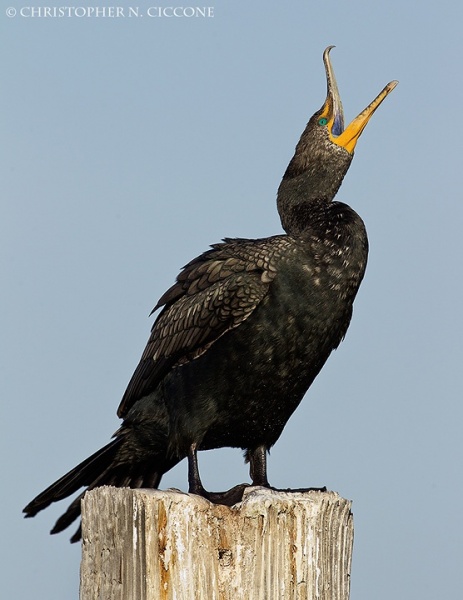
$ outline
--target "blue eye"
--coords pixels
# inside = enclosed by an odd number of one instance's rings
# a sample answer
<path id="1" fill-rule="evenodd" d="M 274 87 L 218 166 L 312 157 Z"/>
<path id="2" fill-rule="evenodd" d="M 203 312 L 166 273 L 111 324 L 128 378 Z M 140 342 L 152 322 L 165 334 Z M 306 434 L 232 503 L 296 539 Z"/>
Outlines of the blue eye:
<path id="1" fill-rule="evenodd" d="M 327 125 L 328 121 L 329 120 L 325 118 L 321 118 L 318 120 L 318 124 L 322 126 L 323 126 Z"/>

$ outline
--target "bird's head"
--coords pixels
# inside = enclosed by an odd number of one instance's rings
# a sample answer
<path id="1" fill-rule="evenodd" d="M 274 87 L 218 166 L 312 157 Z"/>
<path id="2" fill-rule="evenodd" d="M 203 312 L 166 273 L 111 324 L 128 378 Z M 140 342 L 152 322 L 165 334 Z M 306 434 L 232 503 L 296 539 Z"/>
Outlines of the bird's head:
<path id="1" fill-rule="evenodd" d="M 324 51 L 323 58 L 325 67 L 327 82 L 327 96 L 325 102 L 320 110 L 314 115 L 310 121 L 311 129 L 317 130 L 328 139 L 330 143 L 343 149 L 351 155 L 353 155 L 356 144 L 366 125 L 375 111 L 385 98 L 396 86 L 399 82 L 395 81 L 389 82 L 373 101 L 345 128 L 344 125 L 344 117 L 342 104 L 337 85 L 333 68 L 330 59 L 330 51 L 335 46 L 330 46 Z"/>
<path id="2" fill-rule="evenodd" d="M 315 113 L 309 121 L 296 147 L 296 151 L 283 177 L 278 193 L 278 207 L 284 228 L 288 231 L 285 221 L 292 207 L 297 208 L 301 203 L 306 205 L 312 201 L 331 201 L 339 188 L 352 160 L 356 143 L 371 117 L 388 94 L 394 89 L 398 81 L 389 82 L 373 101 L 345 128 L 344 123 L 344 116 L 342 104 L 330 58 L 330 52 L 333 46 L 329 46 L 323 54 L 327 83 L 327 97 L 321 109 Z"/>

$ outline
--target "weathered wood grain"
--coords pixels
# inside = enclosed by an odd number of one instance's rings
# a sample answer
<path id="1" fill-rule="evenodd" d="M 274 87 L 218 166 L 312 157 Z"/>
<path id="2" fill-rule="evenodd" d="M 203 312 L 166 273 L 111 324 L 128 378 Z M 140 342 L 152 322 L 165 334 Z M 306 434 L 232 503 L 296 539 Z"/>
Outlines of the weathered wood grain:
<path id="1" fill-rule="evenodd" d="M 83 536 L 81 574 L 81 600 L 323 600 L 349 600 L 353 523 L 349 502 L 333 492 L 278 492 L 261 488 L 248 488 L 242 502 L 231 508 L 212 504 L 202 498 L 177 491 L 138 490 L 103 487 L 87 493 L 83 501 Z"/>

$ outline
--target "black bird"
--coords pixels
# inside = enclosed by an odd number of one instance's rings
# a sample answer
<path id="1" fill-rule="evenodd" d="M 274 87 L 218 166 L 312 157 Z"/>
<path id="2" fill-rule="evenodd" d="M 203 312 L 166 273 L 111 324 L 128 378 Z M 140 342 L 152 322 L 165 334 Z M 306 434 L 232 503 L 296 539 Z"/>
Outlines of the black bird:
<path id="1" fill-rule="evenodd" d="M 357 140 L 375 110 L 398 82 L 392 81 L 348 127 L 344 128 L 342 107 L 329 55 L 331 46 L 323 54 L 327 80 L 327 99 L 308 122 L 278 189 L 277 204 L 285 234 L 261 239 L 226 239 L 186 265 L 171 288 L 160 299 L 154 310 L 162 308 L 151 330 L 151 336 L 119 406 L 118 415 L 124 421 L 111 442 L 46 489 L 23 509 L 28 517 L 84 487 L 91 489 L 103 485 L 158 488 L 163 474 L 187 456 L 189 491 L 226 504 L 238 499 L 233 491 L 215 494 L 206 492 L 200 480 L 196 451 L 228 446 L 244 449 L 253 486 L 268 486 L 266 456 L 328 357 L 345 336 L 352 314 L 352 307 L 367 264 L 368 242 L 363 220 L 347 205 L 333 200 L 350 165 Z M 82 492 L 59 519 L 50 533 L 60 532 L 79 516 Z M 71 540 L 80 539 L 80 527 Z"/>

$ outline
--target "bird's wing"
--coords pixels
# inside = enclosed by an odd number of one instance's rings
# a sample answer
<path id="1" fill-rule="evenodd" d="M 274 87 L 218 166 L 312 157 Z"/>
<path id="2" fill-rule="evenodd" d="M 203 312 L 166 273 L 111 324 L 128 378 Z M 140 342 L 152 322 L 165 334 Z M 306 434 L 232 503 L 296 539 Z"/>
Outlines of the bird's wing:
<path id="1" fill-rule="evenodd" d="M 276 269 L 271 260 L 268 245 L 272 237 L 265 240 L 226 240 L 187 264 L 177 278 L 176 282 L 160 299 L 154 310 L 165 306 L 153 325 L 147 345 L 119 406 L 118 415 L 123 418 L 136 401 L 151 392 L 173 366 L 191 361 L 205 352 L 216 340 L 248 318 L 266 295 L 270 284 L 276 274 Z"/>

